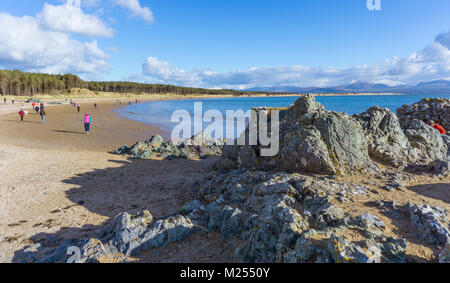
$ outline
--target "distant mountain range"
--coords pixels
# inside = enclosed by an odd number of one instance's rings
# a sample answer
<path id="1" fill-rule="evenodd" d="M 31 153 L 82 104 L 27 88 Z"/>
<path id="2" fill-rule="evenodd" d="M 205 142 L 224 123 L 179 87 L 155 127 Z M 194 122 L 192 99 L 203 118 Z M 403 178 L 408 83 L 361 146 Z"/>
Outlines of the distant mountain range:
<path id="1" fill-rule="evenodd" d="M 320 88 L 322 87 L 304 87 L 304 88 L 292 86 L 259 87 L 247 89 L 244 91 L 269 92 L 292 93 L 311 93 L 315 94 L 330 93 L 394 93 L 417 94 L 446 94 L 450 93 L 450 80 L 436 80 L 434 81 L 420 83 L 414 86 L 408 85 L 389 86 L 384 84 L 376 84 L 361 82 L 351 84 L 342 86 L 330 87 Z"/>

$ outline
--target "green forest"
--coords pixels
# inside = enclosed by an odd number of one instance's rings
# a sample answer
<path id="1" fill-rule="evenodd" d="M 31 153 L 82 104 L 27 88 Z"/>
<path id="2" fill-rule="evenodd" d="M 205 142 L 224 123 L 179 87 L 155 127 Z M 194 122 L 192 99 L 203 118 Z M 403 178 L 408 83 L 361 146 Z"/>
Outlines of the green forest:
<path id="1" fill-rule="evenodd" d="M 97 92 L 130 93 L 141 94 L 139 93 L 152 94 L 165 94 L 190 95 L 194 94 L 207 95 L 234 95 L 238 96 L 256 94 L 253 92 L 245 92 L 232 90 L 216 89 L 209 89 L 182 87 L 169 85 L 151 84 L 147 84 L 131 82 L 107 82 L 85 81 L 75 75 L 71 74 L 58 75 L 39 73 L 28 73 L 16 70 L 0 70 L 0 90 L 3 95 L 24 96 L 32 96 L 40 94 L 60 94 L 73 88 L 82 88 Z"/>

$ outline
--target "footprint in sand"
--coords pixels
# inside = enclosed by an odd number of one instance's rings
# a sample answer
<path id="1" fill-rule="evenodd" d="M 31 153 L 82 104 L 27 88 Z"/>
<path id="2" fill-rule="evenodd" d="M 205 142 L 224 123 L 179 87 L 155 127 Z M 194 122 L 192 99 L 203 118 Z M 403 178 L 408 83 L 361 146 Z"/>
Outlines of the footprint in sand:
<path id="1" fill-rule="evenodd" d="M 8 224 L 9 227 L 14 227 L 21 226 L 21 225 L 26 223 L 29 221 L 25 220 L 22 220 L 17 223 Z"/>

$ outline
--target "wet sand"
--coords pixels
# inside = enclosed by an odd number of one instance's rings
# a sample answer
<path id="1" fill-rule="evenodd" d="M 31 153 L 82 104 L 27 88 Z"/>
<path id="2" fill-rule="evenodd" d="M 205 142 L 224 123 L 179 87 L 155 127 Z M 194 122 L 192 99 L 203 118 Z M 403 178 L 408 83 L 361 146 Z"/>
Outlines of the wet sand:
<path id="1" fill-rule="evenodd" d="M 94 109 L 94 103 L 82 104 L 80 113 L 77 112 L 76 108 L 69 105 L 63 105 L 55 107 L 46 107 L 46 120 L 44 124 L 41 123 L 41 117 L 32 110 L 30 105 L 24 108 L 29 114 L 25 115 L 24 121 L 20 122 L 20 116 L 16 113 L 6 114 L 0 116 L 0 130 L 2 133 L 1 142 L 13 145 L 44 149 L 87 150 L 103 151 L 117 148 L 120 143 L 132 145 L 138 140 L 147 138 L 156 133 L 167 137 L 167 133 L 157 128 L 123 118 L 112 111 L 121 106 L 112 102 L 99 102 L 99 109 Z M 91 132 L 88 137 L 84 130 L 83 117 L 86 112 L 90 114 L 93 120 L 91 127 Z"/>

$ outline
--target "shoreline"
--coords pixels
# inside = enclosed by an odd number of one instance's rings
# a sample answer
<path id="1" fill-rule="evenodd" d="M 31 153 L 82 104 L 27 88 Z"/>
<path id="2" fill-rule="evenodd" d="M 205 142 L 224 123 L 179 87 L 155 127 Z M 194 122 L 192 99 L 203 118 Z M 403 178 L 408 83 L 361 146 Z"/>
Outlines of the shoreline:
<path id="1" fill-rule="evenodd" d="M 20 110 L 21 107 L 31 107 L 31 103 L 26 103 L 26 100 L 33 98 L 43 101 L 46 105 L 46 107 L 52 107 L 66 105 L 70 105 L 70 102 L 66 102 L 66 99 L 75 101 L 81 103 L 92 103 L 111 102 L 119 100 L 125 102 L 139 100 L 142 102 L 153 101 L 176 100 L 210 99 L 219 98 L 237 98 L 260 97 L 299 97 L 305 94 L 291 94 L 269 95 L 265 94 L 245 95 L 238 96 L 234 95 L 174 95 L 170 94 L 164 95 L 129 95 L 127 94 L 102 97 L 102 95 L 94 96 L 78 95 L 72 96 L 68 95 L 57 95 L 53 96 L 49 95 L 39 95 L 31 97 L 25 96 L 5 96 L 8 100 L 8 104 L 4 105 L 2 100 L 0 103 L 0 114 L 5 114 L 13 113 Z M 343 93 L 335 94 L 314 94 L 314 96 L 376 96 L 405 95 L 400 93 Z M 11 105 L 11 99 L 15 99 L 15 104 Z M 50 103 L 61 103 L 59 104 L 48 104 Z M 124 103 L 122 106 L 126 106 Z"/>

